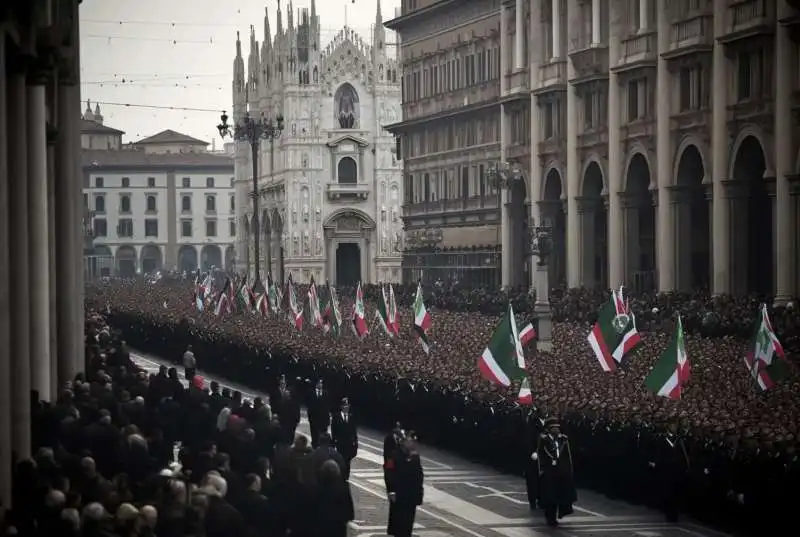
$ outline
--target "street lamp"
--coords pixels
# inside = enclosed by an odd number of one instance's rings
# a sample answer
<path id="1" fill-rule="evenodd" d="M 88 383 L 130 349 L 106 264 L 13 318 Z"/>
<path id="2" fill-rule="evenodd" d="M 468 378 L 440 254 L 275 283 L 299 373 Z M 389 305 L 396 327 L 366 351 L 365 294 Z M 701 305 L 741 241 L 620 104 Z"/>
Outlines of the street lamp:
<path id="1" fill-rule="evenodd" d="M 552 232 L 550 226 L 544 225 L 536 226 L 534 222 L 531 226 L 531 253 L 538 258 L 534 280 L 536 295 L 534 307 L 534 313 L 537 320 L 538 349 L 547 352 L 552 351 L 552 318 L 549 301 L 549 272 L 547 262 L 553 248 Z"/>
<path id="2" fill-rule="evenodd" d="M 256 281 L 260 281 L 260 244 L 259 199 L 258 176 L 258 153 L 261 140 L 266 140 L 270 141 L 271 161 L 270 175 L 273 173 L 274 164 L 272 160 L 274 148 L 274 140 L 281 136 L 284 125 L 284 119 L 282 115 L 278 115 L 274 121 L 262 113 L 259 118 L 253 118 L 247 111 L 240 122 L 231 128 L 228 122 L 228 115 L 224 111 L 221 116 L 221 122 L 217 127 L 220 135 L 223 139 L 230 136 L 236 141 L 242 141 L 250 144 L 251 152 L 253 190 L 251 195 L 253 202 L 254 221 L 253 228 L 255 267 L 254 275 Z"/>
<path id="3" fill-rule="evenodd" d="M 518 163 L 506 161 L 496 163 L 489 168 L 487 172 L 488 178 L 490 183 L 494 188 L 511 190 L 517 184 L 524 181 L 524 174 Z"/>

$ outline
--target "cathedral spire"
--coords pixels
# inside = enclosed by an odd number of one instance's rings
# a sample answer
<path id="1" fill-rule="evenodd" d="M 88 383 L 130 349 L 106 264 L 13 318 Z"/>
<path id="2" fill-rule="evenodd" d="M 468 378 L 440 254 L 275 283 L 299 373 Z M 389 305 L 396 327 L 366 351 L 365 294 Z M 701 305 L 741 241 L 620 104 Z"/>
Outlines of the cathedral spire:
<path id="1" fill-rule="evenodd" d="M 236 59 L 242 59 L 242 51 L 241 44 L 240 35 L 239 31 L 237 31 L 236 46 Z"/>
<path id="2" fill-rule="evenodd" d="M 382 23 L 381 1 L 382 0 L 377 0 L 376 21 L 376 25 L 381 25 Z"/>
<path id="3" fill-rule="evenodd" d="M 316 17 L 316 4 L 315 0 L 311 0 L 311 17 L 312 25 L 315 21 Z"/>
<path id="4" fill-rule="evenodd" d="M 277 35 L 279 36 L 283 34 L 282 14 L 281 9 L 281 4 L 280 0 L 278 0 L 277 5 Z"/>
<path id="5" fill-rule="evenodd" d="M 270 25 L 268 11 L 268 9 L 265 5 L 264 29 L 264 42 L 269 48 L 272 45 L 272 41 Z"/>
<path id="6" fill-rule="evenodd" d="M 293 13 L 293 5 L 292 0 L 289 0 L 287 10 L 287 22 L 289 31 L 293 30 L 294 26 Z"/>

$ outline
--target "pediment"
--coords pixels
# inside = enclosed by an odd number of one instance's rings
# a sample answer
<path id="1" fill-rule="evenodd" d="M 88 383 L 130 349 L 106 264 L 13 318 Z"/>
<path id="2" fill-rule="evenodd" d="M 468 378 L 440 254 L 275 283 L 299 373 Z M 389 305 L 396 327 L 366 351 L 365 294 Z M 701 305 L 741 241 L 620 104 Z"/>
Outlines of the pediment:
<path id="1" fill-rule="evenodd" d="M 326 143 L 326 145 L 331 148 L 337 147 L 343 144 L 351 143 L 355 143 L 359 148 L 364 148 L 369 146 L 369 142 L 362 138 L 357 136 L 349 135 L 342 135 Z"/>

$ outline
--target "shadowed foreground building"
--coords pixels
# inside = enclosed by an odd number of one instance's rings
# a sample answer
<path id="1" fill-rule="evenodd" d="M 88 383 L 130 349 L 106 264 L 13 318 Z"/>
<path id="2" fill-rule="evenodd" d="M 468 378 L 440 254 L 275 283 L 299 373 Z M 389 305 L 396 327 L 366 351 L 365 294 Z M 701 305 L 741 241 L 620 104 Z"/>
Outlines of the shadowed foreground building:
<path id="1" fill-rule="evenodd" d="M 551 283 L 605 288 L 623 283 L 638 290 L 682 290 L 706 288 L 716 293 L 764 292 L 786 301 L 800 291 L 798 155 L 800 84 L 798 57 L 798 13 L 788 1 L 666 0 L 470 0 L 466 2 L 420 0 L 405 3 L 401 16 L 386 24 L 399 30 L 402 41 L 404 121 L 391 127 L 403 136 L 404 151 L 422 151 L 420 158 L 406 158 L 404 174 L 424 195 L 405 200 L 409 225 L 430 223 L 447 203 L 425 199 L 425 193 L 442 192 L 443 178 L 452 159 L 420 144 L 423 133 L 414 131 L 414 125 L 428 125 L 427 132 L 448 128 L 438 115 L 443 104 L 455 101 L 448 117 L 471 112 L 472 98 L 494 87 L 474 76 L 481 64 L 480 32 L 471 29 L 494 14 L 497 18 L 485 32 L 500 39 L 498 129 L 499 148 L 483 147 L 479 154 L 521 168 L 525 191 L 501 192 L 502 284 L 524 284 L 527 252 L 526 222 L 547 222 L 554 230 L 555 248 L 549 274 Z M 438 42 L 455 17 L 464 24 L 450 32 L 453 51 Z"/>
<path id="2" fill-rule="evenodd" d="M 31 457 L 31 389 L 42 399 L 51 400 L 57 396 L 57 386 L 84 369 L 83 245 L 80 152 L 81 144 L 80 125 L 78 1 L 5 1 L 0 12 L 0 215 L 7 220 L 0 227 L 0 501 L 3 509 L 11 506 L 10 475 L 13 453 L 19 460 Z"/>

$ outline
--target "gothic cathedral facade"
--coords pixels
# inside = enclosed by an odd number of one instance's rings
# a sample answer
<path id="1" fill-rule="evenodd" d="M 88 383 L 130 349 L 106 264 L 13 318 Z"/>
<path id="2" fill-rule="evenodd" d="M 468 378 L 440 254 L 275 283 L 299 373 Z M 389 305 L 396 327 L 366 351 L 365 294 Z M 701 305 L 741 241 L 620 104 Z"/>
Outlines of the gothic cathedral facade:
<path id="1" fill-rule="evenodd" d="M 260 141 L 257 154 L 259 214 L 254 214 L 252 145 L 246 140 L 237 140 L 235 166 L 237 222 L 237 269 L 253 274 L 257 236 L 261 274 L 270 273 L 275 280 L 284 281 L 290 274 L 295 282 L 314 281 L 339 285 L 400 281 L 403 234 L 401 207 L 403 196 L 402 168 L 393 135 L 383 127 L 400 120 L 401 89 L 396 60 L 389 56 L 379 2 L 370 44 L 350 28 L 344 27 L 328 45 L 320 47 L 320 22 L 313 0 L 310 9 L 299 10 L 296 24 L 291 3 L 288 7 L 286 28 L 278 2 L 276 33 L 272 36 L 268 14 L 264 17 L 264 40 L 260 47 L 252 26 L 247 73 L 238 36 L 233 85 L 234 125 L 241 125 L 245 116 L 274 121 L 283 116 L 281 136 Z"/>

